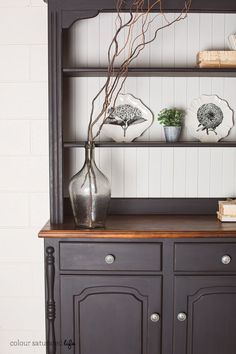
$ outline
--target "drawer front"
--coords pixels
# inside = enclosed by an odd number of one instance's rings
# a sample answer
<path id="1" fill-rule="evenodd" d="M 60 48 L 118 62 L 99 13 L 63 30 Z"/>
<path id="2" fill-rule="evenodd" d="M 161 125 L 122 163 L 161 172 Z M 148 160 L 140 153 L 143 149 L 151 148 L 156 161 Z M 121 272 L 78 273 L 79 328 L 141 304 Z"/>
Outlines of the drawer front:
<path id="1" fill-rule="evenodd" d="M 228 243 L 195 243 L 197 244 L 189 243 L 175 243 L 175 271 L 236 271 L 236 244 Z"/>
<path id="2" fill-rule="evenodd" d="M 61 270 L 88 270 L 95 271 L 100 270 L 143 271 L 157 271 L 161 270 L 161 244 L 155 243 L 134 243 L 130 244 L 118 243 L 70 243 L 62 242 L 60 245 L 60 266 Z"/>

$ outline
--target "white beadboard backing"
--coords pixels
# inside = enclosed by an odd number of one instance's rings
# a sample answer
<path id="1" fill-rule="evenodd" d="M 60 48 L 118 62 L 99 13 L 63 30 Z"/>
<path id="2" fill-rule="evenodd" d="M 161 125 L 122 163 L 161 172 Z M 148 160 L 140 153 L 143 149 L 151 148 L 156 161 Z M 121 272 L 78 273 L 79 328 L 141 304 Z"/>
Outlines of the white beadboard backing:
<path id="1" fill-rule="evenodd" d="M 101 148 L 96 150 L 96 160 L 98 164 L 111 181 L 113 197 L 231 197 L 236 195 L 236 148 Z M 146 48 L 134 64 L 138 66 L 183 67 L 191 67 L 196 65 L 196 55 L 199 50 L 228 49 L 228 35 L 236 32 L 236 14 L 189 14 L 187 19 L 178 23 L 171 27 L 160 32 L 155 42 Z M 236 78 L 226 77 L 129 77 L 126 82 L 123 93 L 131 93 L 141 99 L 153 112 L 155 117 L 162 108 L 174 106 L 185 110 L 194 98 L 202 94 L 215 94 L 227 100 L 231 108 L 236 112 Z M 92 19 L 76 22 L 69 31 L 67 38 L 67 52 L 64 59 L 64 66 L 73 67 L 80 67 L 105 66 L 107 62 L 107 49 L 114 32 L 115 15 L 103 13 Z M 64 140 L 86 140 L 87 128 L 91 105 L 91 101 L 105 80 L 104 77 L 82 77 L 65 79 Z M 67 191 L 69 178 L 81 168 L 84 158 L 83 149 L 72 149 L 65 153 L 65 168 L 66 174 L 65 195 L 69 195 Z M 155 120 L 152 126 L 139 140 L 152 141 L 164 141 L 163 129 Z M 236 124 L 224 140 L 236 141 Z M 193 140 L 184 126 L 180 140 L 187 141 Z M 159 15 L 153 22 L 150 31 L 150 37 L 156 22 L 162 24 L 163 20 Z M 177 14 L 169 14 L 168 19 L 173 19 Z M 100 108 L 101 98 L 96 107 Z M 100 140 L 105 140 L 101 134 Z M 124 40 L 124 35 L 120 40 Z"/>
<path id="2" fill-rule="evenodd" d="M 110 180 L 112 188 L 112 197 L 151 197 L 184 197 L 188 198 L 215 197 L 231 197 L 236 195 L 236 149 L 232 148 L 168 148 L 111 148 L 101 148 L 96 150 L 96 160 L 98 165 Z M 65 195 L 68 196 L 68 186 L 69 178 L 77 172 L 83 166 L 84 158 L 84 150 L 81 148 L 67 150 L 65 154 L 65 168 L 66 172 Z"/>

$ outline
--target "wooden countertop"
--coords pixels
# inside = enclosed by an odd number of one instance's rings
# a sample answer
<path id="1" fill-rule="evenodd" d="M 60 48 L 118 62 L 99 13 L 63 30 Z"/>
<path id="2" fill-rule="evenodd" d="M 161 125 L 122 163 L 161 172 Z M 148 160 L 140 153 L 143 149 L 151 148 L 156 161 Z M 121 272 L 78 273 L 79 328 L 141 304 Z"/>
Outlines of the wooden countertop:
<path id="1" fill-rule="evenodd" d="M 197 215 L 192 216 L 186 215 L 120 215 L 108 216 L 105 229 L 95 229 L 91 230 L 85 229 L 76 229 L 73 219 L 67 219 L 64 224 L 52 225 L 49 221 L 39 233 L 39 237 L 46 238 L 154 238 L 203 237 L 236 237 L 236 223 L 221 223 L 215 216 Z"/>

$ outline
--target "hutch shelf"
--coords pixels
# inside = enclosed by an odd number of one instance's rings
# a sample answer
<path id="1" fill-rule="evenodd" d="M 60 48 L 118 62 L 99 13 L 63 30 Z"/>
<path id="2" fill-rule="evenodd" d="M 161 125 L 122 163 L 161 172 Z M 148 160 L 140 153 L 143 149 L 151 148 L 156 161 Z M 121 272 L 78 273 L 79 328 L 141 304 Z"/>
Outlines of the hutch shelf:
<path id="1" fill-rule="evenodd" d="M 132 67 L 134 68 L 129 68 L 128 73 L 131 76 L 158 76 L 162 77 L 169 76 L 192 77 L 199 76 L 221 77 L 223 76 L 236 77 L 236 69 L 220 68 L 202 68 L 194 67 L 190 68 L 178 67 L 173 68 L 169 67 L 164 67 L 160 68 L 156 67 Z M 103 67 L 91 68 L 63 68 L 63 75 L 66 77 L 94 76 L 101 76 L 106 75 L 107 68 Z M 114 72 L 116 73 L 118 71 L 118 67 Z"/>
<path id="2" fill-rule="evenodd" d="M 129 143 L 118 143 L 111 141 L 107 142 L 105 141 L 99 142 L 99 141 L 95 143 L 96 148 L 97 147 L 113 147 L 120 148 L 118 147 L 128 148 L 143 147 L 141 148 L 148 147 L 160 147 L 158 148 L 165 147 L 196 147 L 200 148 L 201 147 L 236 147 L 236 142 L 230 141 L 225 141 L 217 143 L 203 143 L 194 141 L 169 143 L 165 142 L 149 141 L 137 141 Z M 73 142 L 64 142 L 63 144 L 64 148 L 74 148 L 78 147 L 79 148 L 84 147 L 86 142 L 85 141 L 75 142 L 77 141 Z"/>
<path id="3" fill-rule="evenodd" d="M 38 235 L 44 239 L 45 249 L 47 354 L 232 354 L 236 353 L 235 331 L 236 325 L 236 225 L 231 223 L 221 224 L 214 215 L 218 201 L 213 198 L 194 199 L 174 198 L 155 199 L 117 198 L 111 200 L 110 214 L 105 230 L 77 230 L 74 225 L 68 200 L 63 194 L 64 174 L 64 154 L 68 149 L 84 147 L 84 141 L 65 141 L 63 134 L 63 118 L 64 82 L 68 77 L 89 76 L 105 76 L 106 68 L 81 68 L 65 67 L 63 60 L 64 36 L 75 21 L 95 17 L 101 12 L 116 12 L 115 0 L 48 0 L 49 58 L 49 125 L 50 147 L 50 220 Z M 129 76 L 236 77 L 236 69 L 154 68 L 135 67 L 129 69 Z M 127 145 L 110 142 L 96 142 L 98 148 L 141 147 L 236 147 L 236 142 L 226 141 L 215 144 L 208 144 L 191 141 L 172 144 L 149 141 L 138 141 Z M 190 12 L 223 13 L 236 13 L 236 0 L 192 0 Z M 163 10 L 167 12 L 178 12 L 183 6 L 184 0 L 163 0 Z M 124 11 L 129 10 L 129 0 L 125 2 Z M 157 6 L 153 11 L 159 11 Z"/>

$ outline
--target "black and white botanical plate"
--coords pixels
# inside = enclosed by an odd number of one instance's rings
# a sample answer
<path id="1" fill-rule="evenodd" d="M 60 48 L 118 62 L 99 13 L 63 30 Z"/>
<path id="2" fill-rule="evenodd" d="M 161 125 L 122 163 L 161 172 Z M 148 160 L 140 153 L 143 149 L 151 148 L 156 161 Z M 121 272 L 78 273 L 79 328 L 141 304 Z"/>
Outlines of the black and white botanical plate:
<path id="1" fill-rule="evenodd" d="M 227 101 L 220 98 L 216 95 L 203 95 L 198 98 L 194 99 L 187 111 L 185 122 L 187 128 L 192 136 L 196 138 L 202 142 L 217 142 L 228 135 L 230 130 L 233 126 L 233 113 L 232 109 L 228 105 Z"/>
<path id="2" fill-rule="evenodd" d="M 102 128 L 102 133 L 108 138 L 110 138 L 117 142 L 124 142 L 128 143 L 139 137 L 150 127 L 153 122 L 154 116 L 150 109 L 139 99 L 130 94 L 119 94 L 116 103 L 115 107 L 110 107 L 107 112 L 107 116 L 105 120 L 104 124 Z"/>

